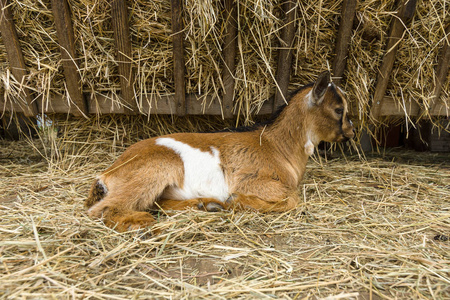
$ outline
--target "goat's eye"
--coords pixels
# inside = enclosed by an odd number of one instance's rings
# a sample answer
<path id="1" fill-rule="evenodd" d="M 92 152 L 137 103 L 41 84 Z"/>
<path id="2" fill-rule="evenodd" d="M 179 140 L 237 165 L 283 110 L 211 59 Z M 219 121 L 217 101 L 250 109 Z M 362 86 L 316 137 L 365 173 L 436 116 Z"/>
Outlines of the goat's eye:
<path id="1" fill-rule="evenodd" d="M 336 108 L 335 111 L 336 114 L 341 115 L 343 114 L 344 110 L 343 108 Z"/>

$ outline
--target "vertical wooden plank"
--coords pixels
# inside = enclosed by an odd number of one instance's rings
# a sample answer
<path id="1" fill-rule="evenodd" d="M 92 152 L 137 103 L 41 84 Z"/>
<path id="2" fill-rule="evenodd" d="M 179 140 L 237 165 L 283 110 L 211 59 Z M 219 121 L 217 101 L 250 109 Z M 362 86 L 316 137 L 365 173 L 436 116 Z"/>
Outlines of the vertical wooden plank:
<path id="1" fill-rule="evenodd" d="M 112 22 L 115 40 L 116 50 L 116 59 L 118 63 L 118 68 L 121 86 L 121 96 L 127 105 L 125 111 L 126 113 L 138 112 L 137 104 L 136 104 L 133 86 L 134 80 L 134 74 L 132 66 L 132 51 L 128 19 L 128 13 L 126 0 L 114 0 L 112 3 Z"/>
<path id="2" fill-rule="evenodd" d="M 351 39 L 352 28 L 356 10 L 357 0 L 344 0 L 342 6 L 341 14 L 341 18 L 338 32 L 337 36 L 337 40 L 335 48 L 335 56 L 332 68 L 334 77 L 337 77 L 333 79 L 335 83 L 339 84 L 343 76 L 344 70 L 345 70 L 349 44 Z"/>
<path id="3" fill-rule="evenodd" d="M 60 45 L 62 63 L 68 94 L 68 96 L 76 107 L 76 109 L 72 109 L 74 105 L 71 105 L 71 113 L 76 116 L 87 116 L 88 112 L 88 106 L 83 96 L 82 92 L 81 79 L 76 60 L 75 41 L 69 6 L 67 0 L 52 0 L 52 9 L 54 17 L 56 31 L 59 45 Z"/>
<path id="4" fill-rule="evenodd" d="M 13 17 L 8 0 L 0 0 L 0 29 L 7 53 L 8 60 L 12 74 L 18 82 L 24 83 L 24 78 L 27 74 L 26 68 L 16 29 L 14 24 Z M 23 86 L 23 97 L 27 104 L 23 111 L 25 115 L 29 117 L 38 115 L 37 103 L 32 101 L 31 91 L 27 88 Z"/>
<path id="5" fill-rule="evenodd" d="M 233 114 L 232 110 L 233 106 L 235 82 L 234 78 L 235 74 L 235 60 L 236 52 L 237 30 L 237 11 L 236 2 L 233 0 L 225 0 L 225 9 L 226 31 L 224 42 L 224 47 L 223 51 L 224 61 L 223 80 L 224 86 L 224 93 L 222 102 L 223 118 L 232 118 Z"/>
<path id="6" fill-rule="evenodd" d="M 384 95 L 389 81 L 389 79 L 394 63 L 399 44 L 403 35 L 405 27 L 411 20 L 415 11 L 417 0 L 404 0 L 401 5 L 397 15 L 392 20 L 389 37 L 386 46 L 386 51 L 377 78 L 374 97 L 371 109 L 371 116 L 373 120 L 377 120 L 380 114 Z"/>
<path id="7" fill-rule="evenodd" d="M 174 70 L 175 97 L 176 109 L 178 115 L 186 115 L 186 106 L 185 83 L 185 64 L 184 57 L 183 34 L 183 25 L 182 12 L 183 8 L 182 4 L 182 0 L 171 0 L 172 23 L 173 41 Z"/>
<path id="8" fill-rule="evenodd" d="M 292 65 L 293 49 L 292 49 L 295 31 L 295 25 L 296 3 L 291 0 L 286 0 L 282 5 L 282 9 L 285 16 L 285 24 L 281 32 L 281 44 L 278 53 L 278 57 L 276 79 L 278 86 L 276 90 L 273 106 L 273 111 L 276 111 L 277 107 L 287 102 L 286 100 L 288 93 L 288 89 L 290 77 L 290 73 Z"/>
<path id="9" fill-rule="evenodd" d="M 443 84 L 447 78 L 448 73 L 450 64 L 450 25 L 447 25 L 446 32 L 445 30 L 446 39 L 444 39 L 444 45 L 441 50 L 436 69 L 436 83 L 433 96 L 433 101 L 430 107 L 430 112 L 433 112 L 437 105 L 438 104 Z"/>

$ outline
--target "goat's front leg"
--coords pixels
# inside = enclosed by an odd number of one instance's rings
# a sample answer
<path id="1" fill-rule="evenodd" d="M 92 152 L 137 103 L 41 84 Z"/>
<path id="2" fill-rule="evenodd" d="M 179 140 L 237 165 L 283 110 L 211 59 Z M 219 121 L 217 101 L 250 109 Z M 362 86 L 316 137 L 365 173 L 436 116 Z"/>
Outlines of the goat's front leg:
<path id="1" fill-rule="evenodd" d="M 230 205 L 219 200 L 214 198 L 194 198 L 196 199 L 181 200 L 161 199 L 156 202 L 156 206 L 165 211 L 168 210 L 184 210 L 192 208 L 194 209 L 203 210 L 210 212 L 215 212 L 228 209 Z"/>
<path id="2" fill-rule="evenodd" d="M 255 210 L 261 212 L 284 212 L 293 209 L 298 205 L 299 201 L 299 197 L 294 195 L 287 196 L 276 199 L 265 200 L 259 196 L 255 195 L 247 194 L 235 194 L 230 198 L 231 206 L 236 210 Z"/>
<path id="3" fill-rule="evenodd" d="M 279 181 L 261 178 L 258 178 L 254 180 L 246 182 L 239 187 L 234 193 L 230 199 L 226 201 L 232 208 L 240 210 L 254 210 L 262 212 L 282 212 L 290 210 L 296 207 L 301 200 L 297 188 L 288 186 Z"/>

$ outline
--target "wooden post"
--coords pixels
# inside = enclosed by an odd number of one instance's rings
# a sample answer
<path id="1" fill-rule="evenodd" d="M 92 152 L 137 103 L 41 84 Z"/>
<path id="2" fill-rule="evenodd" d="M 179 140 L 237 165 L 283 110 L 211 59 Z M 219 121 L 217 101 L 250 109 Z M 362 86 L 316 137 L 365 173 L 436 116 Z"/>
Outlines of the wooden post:
<path id="1" fill-rule="evenodd" d="M 20 45 L 11 10 L 9 6 L 9 0 L 0 0 L 0 29 L 2 36 L 3 42 L 7 51 L 7 55 L 12 74 L 16 80 L 22 84 L 23 86 L 22 91 L 22 95 L 25 100 L 27 105 L 23 110 L 24 114 L 29 117 L 36 116 L 38 112 L 36 102 L 32 101 L 31 91 L 23 85 L 27 72 L 23 55 Z"/>
<path id="2" fill-rule="evenodd" d="M 185 115 L 186 113 L 185 76 L 185 67 L 184 54 L 183 37 L 182 0 L 171 0 L 172 21 L 173 43 L 174 69 L 175 98 L 176 107 L 176 111 L 178 115 Z"/>
<path id="3" fill-rule="evenodd" d="M 348 51 L 349 44 L 351 39 L 352 28 L 357 4 L 357 0 L 344 0 L 342 5 L 341 18 L 338 32 L 337 36 L 337 40 L 335 48 L 335 56 L 332 68 L 334 77 L 336 77 L 334 80 L 335 83 L 339 84 L 343 76 L 344 70 L 345 70 Z"/>
<path id="4" fill-rule="evenodd" d="M 86 117 L 88 113 L 88 106 L 83 96 L 82 92 L 81 79 L 76 60 L 75 42 L 69 6 L 67 0 L 52 0 L 52 8 L 54 16 L 56 30 L 58 41 L 60 46 L 62 63 L 64 71 L 64 75 L 68 92 L 68 96 L 76 107 L 76 109 L 71 109 L 71 113 L 76 116 L 80 116 L 82 115 Z"/>
<path id="5" fill-rule="evenodd" d="M 433 100 L 430 107 L 430 112 L 433 112 L 437 105 L 439 101 L 443 83 L 444 83 L 447 77 L 450 63 L 450 25 L 447 26 L 445 33 L 446 37 L 444 40 L 444 45 L 440 53 L 436 69 L 436 83 L 434 91 Z"/>
<path id="6" fill-rule="evenodd" d="M 134 74 L 132 66 L 132 51 L 128 19 L 128 12 L 126 2 L 126 0 L 114 0 L 112 3 L 112 22 L 115 39 L 116 51 L 116 59 L 118 63 L 118 68 L 121 86 L 121 96 L 127 105 L 125 111 L 127 113 L 137 112 L 138 110 L 135 98 L 133 86 L 134 82 Z"/>
<path id="7" fill-rule="evenodd" d="M 222 101 L 223 118 L 232 118 L 233 114 L 232 110 L 233 106 L 235 82 L 234 78 L 235 74 L 235 58 L 236 52 L 237 30 L 237 8 L 234 0 L 225 0 L 225 6 L 226 34 L 224 40 L 224 47 L 223 51 L 224 61 L 223 77 L 224 89 L 224 93 Z"/>
<path id="8" fill-rule="evenodd" d="M 290 73 L 292 66 L 293 51 L 292 47 L 295 31 L 295 25 L 296 3 L 291 0 L 286 0 L 282 5 L 282 9 L 285 15 L 285 24 L 281 32 L 281 43 L 278 53 L 278 61 L 277 66 L 276 79 L 278 86 L 276 90 L 273 106 L 273 111 L 276 111 L 277 107 L 287 102 L 286 100 L 288 93 L 288 89 L 290 77 Z"/>
<path id="9" fill-rule="evenodd" d="M 375 121 L 379 118 L 383 100 L 394 63 L 397 50 L 404 33 L 405 27 L 411 20 L 415 11 L 417 0 L 404 0 L 397 14 L 393 19 L 391 24 L 390 33 L 386 47 L 386 52 L 383 59 L 377 79 L 374 97 L 371 109 L 371 118 Z"/>

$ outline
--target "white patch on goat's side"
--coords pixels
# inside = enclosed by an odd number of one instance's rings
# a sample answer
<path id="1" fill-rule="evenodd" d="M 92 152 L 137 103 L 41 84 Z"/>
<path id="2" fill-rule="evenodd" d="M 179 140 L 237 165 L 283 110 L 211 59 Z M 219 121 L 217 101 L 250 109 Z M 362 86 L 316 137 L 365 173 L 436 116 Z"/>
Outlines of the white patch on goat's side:
<path id="1" fill-rule="evenodd" d="M 305 149 L 305 153 L 310 156 L 313 155 L 314 151 L 314 145 L 310 139 L 308 139 L 304 147 Z"/>
<path id="2" fill-rule="evenodd" d="M 164 198 L 169 198 L 175 200 L 184 200 L 202 197 L 208 197 L 217 199 L 224 202 L 228 199 L 229 195 L 228 185 L 226 183 L 224 174 L 220 164 L 219 152 L 215 147 L 210 147 L 212 154 L 208 152 L 204 152 L 172 138 L 157 138 L 156 144 L 166 147 L 172 150 L 180 156 L 184 165 L 184 183 L 182 188 L 178 187 L 170 187 L 165 191 Z"/>

